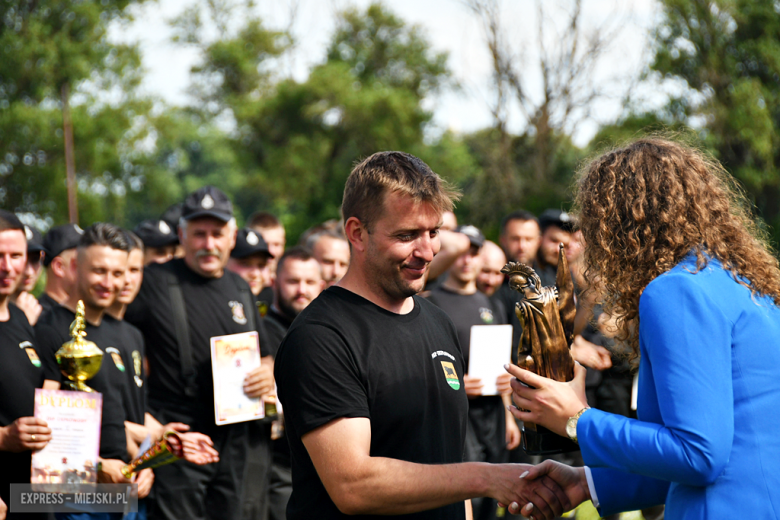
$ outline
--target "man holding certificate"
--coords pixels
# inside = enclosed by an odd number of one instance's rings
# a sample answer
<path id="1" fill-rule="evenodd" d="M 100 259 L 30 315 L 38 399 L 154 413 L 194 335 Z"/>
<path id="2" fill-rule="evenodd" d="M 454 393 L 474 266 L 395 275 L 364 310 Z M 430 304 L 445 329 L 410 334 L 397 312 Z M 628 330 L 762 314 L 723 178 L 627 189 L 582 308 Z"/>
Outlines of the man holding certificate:
<path id="1" fill-rule="evenodd" d="M 262 464 L 266 475 L 270 461 L 269 433 L 262 431 L 261 450 L 250 449 L 247 422 L 252 418 L 258 399 L 274 390 L 273 359 L 267 356 L 266 336 L 249 287 L 239 276 L 225 269 L 236 240 L 237 229 L 231 203 L 222 191 L 207 185 L 185 198 L 179 229 L 180 241 L 186 256 L 161 264 L 151 264 L 145 268 L 140 293 L 126 311 L 125 319 L 139 328 L 144 335 L 149 363 L 148 388 L 148 407 L 161 423 L 182 422 L 210 436 L 220 456 L 219 462 L 199 467 L 184 460 L 156 469 L 155 495 L 149 516 L 172 519 L 241 518 L 244 493 L 262 493 L 263 478 L 246 479 L 248 464 Z M 244 374 L 243 378 L 225 379 L 224 374 Z M 212 367 L 212 348 L 219 354 Z M 256 334 L 256 338 L 251 348 L 247 342 Z"/>
<path id="2" fill-rule="evenodd" d="M 346 235 L 352 251 L 348 271 L 338 283 L 321 293 L 293 322 L 277 354 L 275 368 L 292 456 L 293 491 L 287 508 L 287 520 L 340 519 L 352 515 L 413 515 L 418 519 L 465 519 L 470 498 L 488 496 L 507 504 L 518 503 L 525 515 L 549 519 L 569 508 L 568 500 L 552 481 L 523 481 L 529 466 L 462 463 L 468 404 L 462 378 L 466 368 L 454 325 L 442 310 L 416 295 L 423 288 L 429 264 L 440 247 L 438 233 L 444 211 L 451 210 L 457 194 L 420 159 L 403 152 L 379 152 L 355 166 L 346 183 L 342 208 Z"/>

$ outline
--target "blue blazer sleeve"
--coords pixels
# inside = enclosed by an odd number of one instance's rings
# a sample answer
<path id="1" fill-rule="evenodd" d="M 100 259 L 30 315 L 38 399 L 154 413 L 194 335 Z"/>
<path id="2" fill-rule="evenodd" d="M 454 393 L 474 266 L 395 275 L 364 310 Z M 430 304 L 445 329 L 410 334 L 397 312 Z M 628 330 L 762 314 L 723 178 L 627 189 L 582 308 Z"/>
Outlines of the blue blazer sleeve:
<path id="1" fill-rule="evenodd" d="M 732 324 L 717 305 L 717 298 L 707 290 L 705 277 L 674 273 L 659 277 L 648 285 L 639 302 L 639 329 L 641 353 L 640 374 L 640 421 L 589 409 L 578 421 L 577 432 L 584 460 L 588 466 L 614 469 L 647 477 L 694 486 L 705 486 L 714 482 L 726 466 L 732 448 L 734 415 L 731 364 Z M 602 494 L 610 501 L 614 490 L 631 489 L 641 495 L 642 489 L 629 480 L 602 481 L 596 488 L 601 504 L 611 511 L 611 504 L 601 498 Z M 642 414 L 642 401 L 648 404 L 651 413 Z"/>
<path id="2" fill-rule="evenodd" d="M 639 510 L 664 503 L 670 486 L 670 482 L 628 473 L 618 470 L 603 468 L 590 468 L 599 503 L 599 514 L 603 517 L 624 511 Z"/>

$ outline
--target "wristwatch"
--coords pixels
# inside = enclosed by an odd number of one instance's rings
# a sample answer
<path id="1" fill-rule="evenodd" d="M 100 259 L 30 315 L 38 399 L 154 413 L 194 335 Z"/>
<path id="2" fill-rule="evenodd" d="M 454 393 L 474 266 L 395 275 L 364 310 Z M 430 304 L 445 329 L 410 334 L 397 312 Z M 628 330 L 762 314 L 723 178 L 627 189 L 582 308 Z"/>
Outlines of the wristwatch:
<path id="1" fill-rule="evenodd" d="M 577 431 L 577 424 L 578 420 L 583 413 L 591 407 L 586 407 L 581 410 L 575 415 L 569 418 L 566 425 L 566 433 L 570 439 L 574 442 L 578 444 Z"/>

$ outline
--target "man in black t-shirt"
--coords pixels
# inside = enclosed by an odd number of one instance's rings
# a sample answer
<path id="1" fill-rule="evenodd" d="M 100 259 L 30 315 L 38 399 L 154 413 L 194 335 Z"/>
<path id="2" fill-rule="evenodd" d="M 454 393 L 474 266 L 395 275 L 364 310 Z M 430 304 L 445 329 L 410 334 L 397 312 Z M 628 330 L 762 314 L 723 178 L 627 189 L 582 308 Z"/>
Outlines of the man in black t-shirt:
<path id="1" fill-rule="evenodd" d="M 207 186 L 189 195 L 184 204 L 179 234 L 185 257 L 147 266 L 139 295 L 128 308 L 125 319 L 140 329 L 145 339 L 149 366 L 147 402 L 151 412 L 161 423 L 176 421 L 189 424 L 193 430 L 209 435 L 221 457 L 218 463 L 200 467 L 184 461 L 158 468 L 150 516 L 169 519 L 242 518 L 243 493 L 264 493 L 264 483 L 245 478 L 248 449 L 248 428 L 246 422 L 216 426 L 214 412 L 214 391 L 209 338 L 258 330 L 263 365 L 249 374 L 242 387 L 249 397 L 262 397 L 273 390 L 273 359 L 267 356 L 268 341 L 248 286 L 239 276 L 224 269 L 235 242 L 237 229 L 232 214 L 232 204 L 220 190 Z M 269 437 L 265 434 L 259 441 L 264 444 L 266 471 L 270 461 Z"/>
<path id="2" fill-rule="evenodd" d="M 526 467 L 462 463 L 468 404 L 462 383 L 465 365 L 454 326 L 444 312 L 415 294 L 423 288 L 426 270 L 439 248 L 437 233 L 443 211 L 452 209 L 453 191 L 418 158 L 398 151 L 376 153 L 355 167 L 347 180 L 342 207 L 345 229 L 352 251 L 349 269 L 337 285 L 326 290 L 295 319 L 276 356 L 276 373 L 280 399 L 284 408 L 293 472 L 293 490 L 287 510 L 289 520 L 345 518 L 349 515 L 410 515 L 414 518 L 465 519 L 464 501 L 477 496 L 489 496 L 512 506 L 513 513 L 532 501 L 537 506 L 522 512 L 547 519 L 568 505 L 565 495 L 551 482 L 527 482 L 520 478 Z"/>
<path id="3" fill-rule="evenodd" d="M 274 292 L 275 298 L 265 318 L 265 322 L 270 342 L 275 352 L 293 321 L 324 289 L 321 266 L 308 250 L 301 247 L 295 247 L 286 251 L 278 261 Z M 268 494 L 270 520 L 286 520 L 286 509 L 292 490 L 292 474 L 289 443 L 282 429 L 279 437 L 272 440 L 272 463 Z"/>
<path id="4" fill-rule="evenodd" d="M 448 272 L 448 276 L 442 285 L 429 293 L 428 299 L 447 313 L 454 323 L 467 368 L 471 356 L 470 339 L 472 327 L 476 325 L 501 325 L 506 323 L 505 314 L 499 301 L 492 301 L 484 294 L 477 291 L 476 281 L 482 266 L 481 249 L 485 242 L 483 234 L 474 226 L 460 226 L 455 230 L 468 236 L 471 244 L 470 250 L 458 257 Z M 469 424 L 466 440 L 465 460 L 498 463 L 509 463 L 509 451 L 518 448 L 520 441 L 520 429 L 506 407 L 511 404 L 510 376 L 506 372 L 495 381 L 499 395 L 483 395 L 483 385 L 481 380 L 466 373 L 463 377 L 465 390 L 469 400 Z M 475 498 L 472 502 L 475 520 L 487 520 L 497 518 L 498 511 L 496 501 L 488 498 Z"/>
<path id="5" fill-rule="evenodd" d="M 0 502 L 10 503 L 10 483 L 29 483 L 31 472 L 31 450 L 43 449 L 51 438 L 51 431 L 44 420 L 33 418 L 35 389 L 42 387 L 43 375 L 33 330 L 22 311 L 9 302 L 19 283 L 26 263 L 26 240 L 23 226 L 16 216 L 4 210 L 0 210 L 0 361 L 0 444 Z"/>
<path id="6" fill-rule="evenodd" d="M 99 223 L 88 227 L 81 238 L 71 265 L 75 282 L 67 300 L 44 314 L 39 320 L 35 328 L 44 370 L 45 388 L 59 388 L 63 378 L 55 354 L 65 342 L 70 341 L 69 328 L 75 318 L 75 310 L 79 301 L 84 303 L 86 340 L 94 342 L 104 353 L 100 370 L 86 384 L 102 394 L 102 412 L 99 450 L 101 469 L 98 474 L 99 482 L 113 483 L 130 482 L 121 473 L 121 467 L 129 461 L 124 423 L 126 416 L 122 395 L 125 379 L 118 366 L 113 354 L 116 336 L 115 321 L 105 317 L 105 309 L 111 305 L 124 284 L 128 253 L 130 247 L 124 232 L 113 224 Z M 138 476 L 141 480 L 152 478 L 148 472 Z"/>

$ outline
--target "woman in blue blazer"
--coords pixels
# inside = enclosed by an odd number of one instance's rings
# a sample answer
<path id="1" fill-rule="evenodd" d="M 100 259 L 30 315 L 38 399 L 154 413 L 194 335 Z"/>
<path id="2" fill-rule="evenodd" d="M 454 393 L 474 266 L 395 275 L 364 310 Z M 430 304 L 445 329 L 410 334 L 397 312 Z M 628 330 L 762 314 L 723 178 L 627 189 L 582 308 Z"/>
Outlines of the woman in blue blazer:
<path id="1" fill-rule="evenodd" d="M 629 346 L 638 367 L 638 421 L 588 408 L 584 396 L 584 369 L 578 366 L 574 380 L 566 384 L 550 380 L 511 365 L 508 370 L 531 389 L 513 381 L 516 418 L 541 425 L 578 441 L 587 468 L 573 468 L 548 461 L 536 467 L 526 479 L 548 473 L 564 487 L 574 503 L 591 498 L 603 515 L 666 503 L 666 519 L 780 518 L 780 308 L 780 271 L 739 192 L 721 166 L 685 145 L 658 139 L 644 139 L 596 159 L 580 175 L 577 198 L 588 276 L 600 285 L 608 311 L 618 318 L 619 339 Z M 513 504 L 509 511 L 518 512 L 521 505 Z"/>

